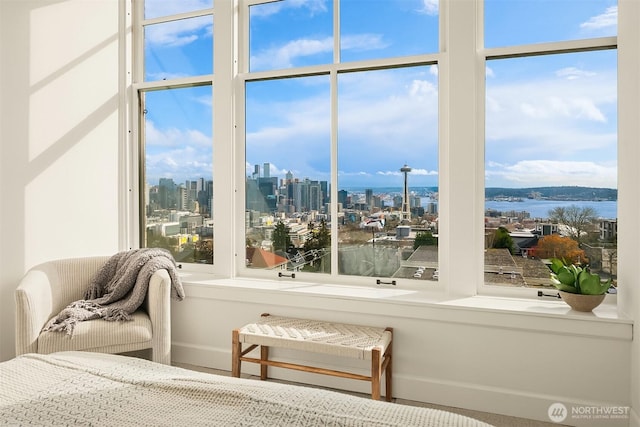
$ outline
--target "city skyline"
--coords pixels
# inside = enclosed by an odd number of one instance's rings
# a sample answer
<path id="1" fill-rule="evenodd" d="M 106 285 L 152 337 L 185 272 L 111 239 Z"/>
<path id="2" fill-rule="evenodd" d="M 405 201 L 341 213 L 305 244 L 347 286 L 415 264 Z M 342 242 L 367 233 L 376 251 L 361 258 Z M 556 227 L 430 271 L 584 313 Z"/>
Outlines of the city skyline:
<path id="1" fill-rule="evenodd" d="M 401 191 L 404 185 L 388 185 L 384 185 L 372 186 L 368 185 L 346 186 L 339 189 L 354 191 L 363 191 L 367 189 L 376 189 L 388 191 Z M 160 181 L 164 179 L 168 179 L 173 181 L 175 185 L 182 186 L 189 182 L 193 182 L 203 180 L 209 183 L 214 181 L 211 179 L 206 179 L 201 176 L 197 178 L 189 178 L 182 180 L 177 180 L 171 177 L 159 177 L 154 184 L 147 178 L 146 183 L 151 187 L 160 185 Z M 486 190 L 494 190 L 498 189 L 511 190 L 533 190 L 543 188 L 552 188 L 567 187 L 563 185 L 554 186 L 550 185 L 545 186 L 533 187 L 530 186 L 514 187 L 486 187 Z M 415 189 L 430 189 L 436 191 L 440 190 L 437 185 L 413 185 L 409 184 L 407 187 Z M 612 190 L 617 191 L 615 187 L 589 186 L 571 186 L 578 188 L 593 188 L 605 190 Z M 287 179 L 286 175 L 292 172 L 288 171 L 284 173 L 284 177 L 272 174 L 269 174 L 268 177 L 276 177 L 279 181 Z M 301 180 L 314 180 L 308 176 L 303 178 L 294 176 L 294 179 Z M 248 179 L 254 179 L 255 169 L 253 173 L 245 177 Z M 261 175 L 260 177 L 266 177 Z"/>

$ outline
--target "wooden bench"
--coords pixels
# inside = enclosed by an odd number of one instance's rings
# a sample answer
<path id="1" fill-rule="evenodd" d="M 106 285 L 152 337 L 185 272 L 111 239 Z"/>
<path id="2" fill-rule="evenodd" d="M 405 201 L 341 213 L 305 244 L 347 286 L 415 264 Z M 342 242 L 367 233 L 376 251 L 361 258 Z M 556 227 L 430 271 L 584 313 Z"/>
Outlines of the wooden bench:
<path id="1" fill-rule="evenodd" d="M 382 374 L 385 373 L 385 397 L 388 402 L 392 400 L 392 344 L 393 332 L 392 328 L 381 328 L 285 317 L 263 314 L 258 322 L 248 324 L 232 331 L 232 376 L 239 377 L 241 370 L 241 361 L 261 364 L 260 375 L 261 380 L 267 380 L 267 366 L 285 368 L 371 382 L 371 397 L 378 401 L 381 396 L 380 389 Z M 371 360 L 371 375 L 367 376 L 353 373 L 279 361 L 269 360 L 269 347 L 285 348 L 367 360 Z M 248 357 L 245 355 L 257 348 L 260 345 L 260 359 Z M 247 343 L 248 347 L 243 350 L 243 345 Z"/>

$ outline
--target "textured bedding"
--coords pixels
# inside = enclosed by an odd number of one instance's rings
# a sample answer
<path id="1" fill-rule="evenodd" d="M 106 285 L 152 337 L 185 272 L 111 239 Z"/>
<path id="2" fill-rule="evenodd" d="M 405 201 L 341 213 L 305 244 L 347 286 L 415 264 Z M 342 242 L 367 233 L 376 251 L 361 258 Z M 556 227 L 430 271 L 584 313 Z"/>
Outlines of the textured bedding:
<path id="1" fill-rule="evenodd" d="M 313 388 L 215 375 L 155 363 L 141 359 L 116 355 L 82 352 L 61 352 L 48 355 L 26 354 L 0 364 L 0 425 L 173 426 L 382 426 L 488 426 L 470 418 L 447 412 L 379 401 Z"/>

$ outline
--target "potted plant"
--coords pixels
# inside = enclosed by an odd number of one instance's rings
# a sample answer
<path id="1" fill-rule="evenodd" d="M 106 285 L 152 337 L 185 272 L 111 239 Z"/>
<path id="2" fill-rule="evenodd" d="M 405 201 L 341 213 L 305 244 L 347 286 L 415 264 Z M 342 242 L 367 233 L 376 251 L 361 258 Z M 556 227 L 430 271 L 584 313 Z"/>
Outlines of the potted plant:
<path id="1" fill-rule="evenodd" d="M 574 264 L 567 264 L 564 260 L 553 258 L 551 261 L 551 279 L 553 284 L 559 291 L 561 298 L 576 311 L 590 312 L 602 302 L 611 284 L 611 279 L 603 281 L 598 274 L 591 273 L 588 267 L 583 268 Z"/>

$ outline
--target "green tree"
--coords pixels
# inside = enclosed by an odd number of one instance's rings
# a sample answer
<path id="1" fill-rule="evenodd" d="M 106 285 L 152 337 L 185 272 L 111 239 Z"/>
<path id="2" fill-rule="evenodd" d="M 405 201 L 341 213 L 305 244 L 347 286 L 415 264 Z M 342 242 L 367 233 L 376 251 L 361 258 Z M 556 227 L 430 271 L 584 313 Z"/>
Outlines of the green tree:
<path id="1" fill-rule="evenodd" d="M 309 251 L 315 249 L 329 248 L 331 241 L 330 231 L 324 219 L 323 218 L 317 228 L 311 225 L 310 224 L 310 228 L 312 232 L 312 236 L 305 242 L 304 247 L 304 251 Z"/>
<path id="2" fill-rule="evenodd" d="M 289 236 L 289 229 L 282 221 L 278 221 L 275 227 L 273 234 L 273 245 L 274 251 L 281 251 L 286 252 L 288 248 L 291 244 L 291 240 Z"/>
<path id="3" fill-rule="evenodd" d="M 200 240 L 195 244 L 194 258 L 195 262 L 207 263 L 211 264 L 213 261 L 214 252 L 213 247 L 213 240 Z"/>
<path id="4" fill-rule="evenodd" d="M 173 237 L 168 237 L 160 235 L 157 235 L 151 231 L 147 231 L 147 238 L 146 247 L 151 248 L 163 248 L 168 250 L 175 255 L 178 244 L 177 238 Z"/>
<path id="5" fill-rule="evenodd" d="M 331 242 L 331 237 L 329 228 L 326 223 L 325 219 L 322 219 L 318 228 L 316 236 L 317 244 L 319 248 L 326 248 L 330 246 Z"/>
<path id="6" fill-rule="evenodd" d="M 508 230 L 504 227 L 499 227 L 494 234 L 493 243 L 492 248 L 507 248 L 513 255 L 514 251 L 514 244 L 513 240 L 510 235 Z"/>
<path id="7" fill-rule="evenodd" d="M 318 263 L 316 261 L 317 254 L 309 253 L 312 251 L 329 248 L 331 243 L 331 239 L 330 230 L 323 218 L 317 228 L 310 223 L 309 229 L 312 231 L 311 236 L 305 243 L 303 248 L 305 252 L 306 260 L 309 264 L 305 266 L 305 271 L 318 271 L 322 266 L 322 262 Z"/>
<path id="8" fill-rule="evenodd" d="M 571 238 L 580 243 L 582 238 L 590 231 L 592 231 L 594 227 L 594 222 L 598 216 L 596 210 L 590 207 L 580 207 L 576 205 L 571 205 L 567 207 L 558 207 L 551 210 L 548 213 L 551 220 L 564 225 L 568 228 L 563 231 Z"/>
<path id="9" fill-rule="evenodd" d="M 427 246 L 433 246 L 437 245 L 437 238 L 434 237 L 432 233 L 427 231 L 428 232 L 418 232 L 415 238 L 413 248 L 415 250 L 424 245 Z"/>

